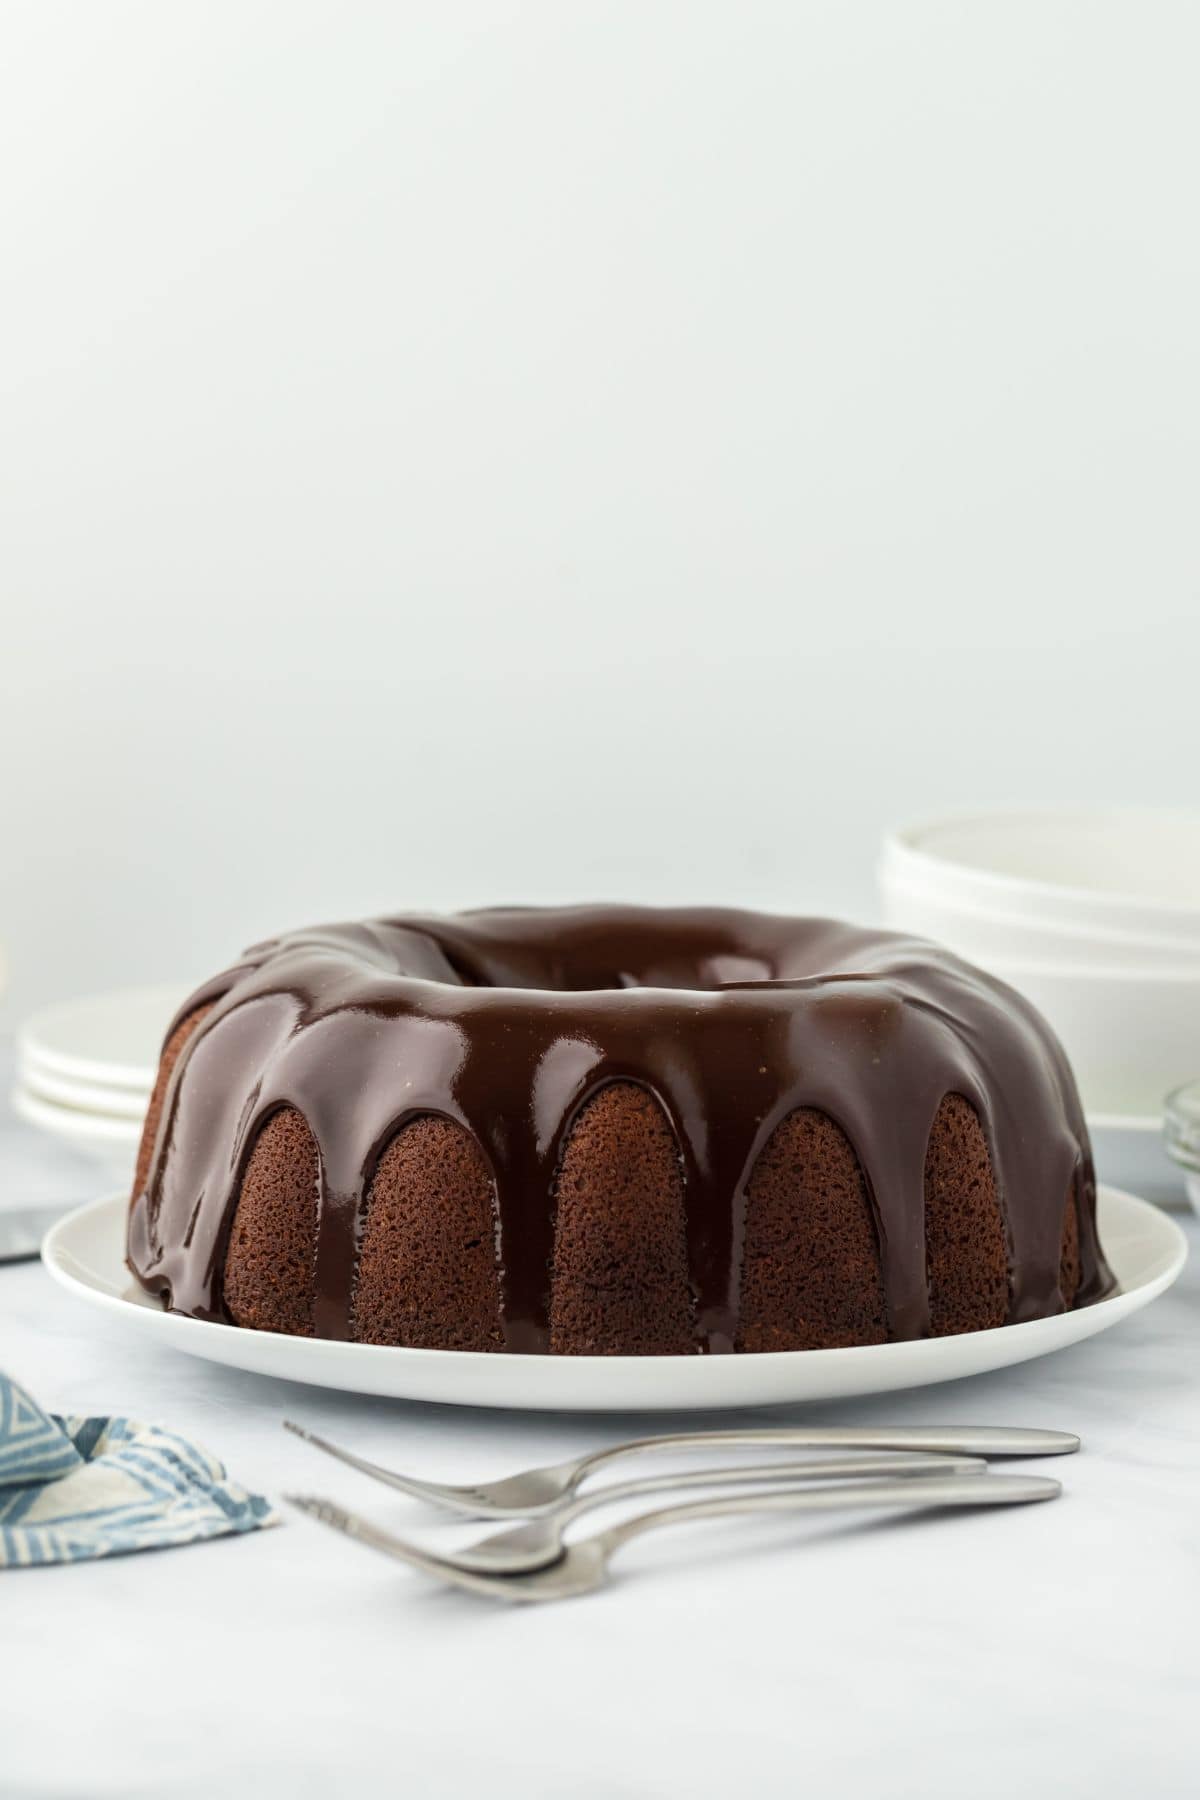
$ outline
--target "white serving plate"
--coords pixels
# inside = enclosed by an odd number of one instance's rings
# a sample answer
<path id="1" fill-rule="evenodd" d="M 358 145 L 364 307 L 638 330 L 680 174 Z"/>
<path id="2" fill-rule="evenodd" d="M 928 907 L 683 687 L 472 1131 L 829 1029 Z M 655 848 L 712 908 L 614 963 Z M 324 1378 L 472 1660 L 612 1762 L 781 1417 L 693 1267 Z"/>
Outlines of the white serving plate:
<path id="1" fill-rule="evenodd" d="M 22 1066 L 105 1087 L 118 1086 L 148 1092 L 154 1083 L 162 1040 L 171 1021 L 188 996 L 191 987 L 171 984 L 137 988 L 65 1002 L 45 1009 L 27 1020 L 18 1034 L 18 1054 Z"/>
<path id="2" fill-rule="evenodd" d="M 898 828 L 885 838 L 880 873 L 884 885 L 909 886 L 944 900 L 1047 925 L 1175 942 L 1182 956 L 1200 951 L 1200 814 L 1142 809 L 1111 809 L 1070 813 L 1025 812 L 959 816 Z"/>
<path id="3" fill-rule="evenodd" d="M 505 1408 L 578 1411 L 696 1409 L 785 1404 L 879 1393 L 951 1380 L 1010 1366 L 1083 1341 L 1143 1308 L 1176 1279 L 1186 1259 L 1186 1240 L 1174 1221 L 1145 1202 L 1113 1188 L 1100 1190 L 1100 1228 L 1105 1250 L 1120 1285 L 1116 1295 L 1085 1309 L 1009 1327 L 944 1338 L 844 1349 L 705 1357 L 639 1357 L 517 1356 L 361 1345 L 259 1332 L 168 1314 L 136 1284 L 124 1264 L 126 1198 L 118 1195 L 89 1203 L 53 1226 L 42 1247 L 45 1266 L 55 1280 L 125 1328 L 162 1346 L 254 1373 L 352 1392 L 406 1399 Z"/>
<path id="4" fill-rule="evenodd" d="M 19 1071 L 19 1086 L 33 1099 L 105 1118 L 136 1122 L 140 1126 L 145 1117 L 150 1097 L 150 1090 L 83 1082 L 43 1069 L 40 1065 L 23 1063 Z"/>

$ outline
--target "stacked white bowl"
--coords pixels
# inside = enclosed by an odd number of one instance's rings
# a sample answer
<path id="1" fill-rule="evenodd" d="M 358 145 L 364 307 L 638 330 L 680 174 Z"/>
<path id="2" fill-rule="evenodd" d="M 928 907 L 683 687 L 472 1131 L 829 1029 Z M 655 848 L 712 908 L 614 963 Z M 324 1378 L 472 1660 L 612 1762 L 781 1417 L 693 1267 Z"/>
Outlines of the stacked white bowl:
<path id="1" fill-rule="evenodd" d="M 961 816 L 900 828 L 886 838 L 879 873 L 886 920 L 891 926 L 937 939 L 1023 992 L 1049 1020 L 1070 1056 L 1093 1128 L 1159 1130 L 1167 1093 L 1200 1074 L 1200 814 L 1129 809 L 1068 813 L 1032 812 Z"/>
<path id="2" fill-rule="evenodd" d="M 17 1075 L 11 1103 L 20 1117 L 96 1159 L 116 1180 L 130 1180 L 164 1033 L 188 990 L 174 984 L 95 996 L 51 1006 L 28 1020 L 17 1035 Z"/>

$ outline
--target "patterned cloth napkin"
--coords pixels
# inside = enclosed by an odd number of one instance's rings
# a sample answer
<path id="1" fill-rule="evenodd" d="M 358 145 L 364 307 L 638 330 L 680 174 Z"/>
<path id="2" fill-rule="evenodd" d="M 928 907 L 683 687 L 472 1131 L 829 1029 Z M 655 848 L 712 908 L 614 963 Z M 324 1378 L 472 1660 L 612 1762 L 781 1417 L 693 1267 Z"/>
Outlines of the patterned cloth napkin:
<path id="1" fill-rule="evenodd" d="M 0 1372 L 0 1568 L 77 1561 L 249 1531 L 281 1522 L 267 1501 L 228 1481 L 223 1466 L 207 1453 L 171 1432 L 120 1417 L 58 1417 L 44 1413 L 24 1390 Z"/>

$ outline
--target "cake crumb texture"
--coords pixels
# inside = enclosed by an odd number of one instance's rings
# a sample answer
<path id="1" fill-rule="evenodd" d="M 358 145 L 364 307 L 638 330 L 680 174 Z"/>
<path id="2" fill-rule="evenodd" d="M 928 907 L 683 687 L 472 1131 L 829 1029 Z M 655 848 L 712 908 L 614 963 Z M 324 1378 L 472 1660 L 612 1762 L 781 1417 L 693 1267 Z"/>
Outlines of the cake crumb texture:
<path id="1" fill-rule="evenodd" d="M 694 1352 L 684 1209 L 684 1184 L 674 1134 L 656 1099 L 637 1084 L 619 1081 L 604 1088 L 582 1109 L 572 1128 L 559 1171 L 555 1195 L 555 1233 L 550 1318 L 550 1347 L 553 1352 L 580 1354 L 681 1354 Z"/>
<path id="2" fill-rule="evenodd" d="M 407 1123 L 387 1147 L 377 1166 L 368 1193 L 354 1298 L 354 1338 L 365 1343 L 479 1351 L 502 1349 L 492 1180 L 483 1155 L 471 1135 L 459 1123 L 428 1115 Z"/>
<path id="3" fill-rule="evenodd" d="M 253 1328 L 313 1337 L 314 1266 L 320 1177 L 318 1147 L 305 1120 L 294 1108 L 285 1108 L 272 1115 L 260 1130 L 242 1180 L 225 1261 L 224 1301 L 234 1323 Z"/>
<path id="4" fill-rule="evenodd" d="M 986 1140 L 974 1107 L 960 1094 L 950 1094 L 942 1100 L 930 1132 L 925 1165 L 925 1232 L 931 1334 L 940 1336 L 1002 1326 L 1010 1310 L 1009 1261 L 1005 1228 Z"/>
<path id="5" fill-rule="evenodd" d="M 802 1107 L 780 1122 L 758 1158 L 747 1187 L 739 1349 L 753 1351 L 777 1351 L 881 1343 L 887 1335 L 878 1239 L 866 1187 L 855 1153 L 841 1128 L 822 1111 Z"/>

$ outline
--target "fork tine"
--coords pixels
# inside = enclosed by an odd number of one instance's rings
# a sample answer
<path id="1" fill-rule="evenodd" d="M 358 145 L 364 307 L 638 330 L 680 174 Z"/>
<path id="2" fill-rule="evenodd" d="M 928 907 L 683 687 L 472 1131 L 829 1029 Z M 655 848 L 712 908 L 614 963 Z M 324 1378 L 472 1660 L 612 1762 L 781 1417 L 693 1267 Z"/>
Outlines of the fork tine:
<path id="1" fill-rule="evenodd" d="M 369 1544 L 401 1559 L 423 1567 L 428 1560 L 437 1566 L 442 1560 L 434 1555 L 428 1557 L 415 1546 L 375 1528 L 365 1517 L 353 1513 L 325 1497 L 286 1493 L 282 1496 L 287 1503 L 308 1516 L 347 1536 Z"/>
<path id="2" fill-rule="evenodd" d="M 323 1523 L 336 1524 L 338 1529 L 348 1530 L 349 1516 L 331 1502 L 316 1496 L 286 1493 L 282 1497 L 288 1504 Z"/>
<path id="3" fill-rule="evenodd" d="M 521 1577 L 498 1577 L 466 1571 L 435 1555 L 426 1553 L 406 1541 L 375 1527 L 363 1517 L 349 1512 L 327 1499 L 317 1496 L 286 1493 L 282 1496 L 285 1502 L 320 1523 L 452 1586 L 508 1601 L 522 1601 L 540 1597 L 523 1589 Z"/>
<path id="4" fill-rule="evenodd" d="M 291 1420 L 284 1419 L 284 1428 L 319 1450 L 368 1477 L 415 1498 L 439 1505 L 453 1504 L 454 1489 L 445 1489 L 441 1484 L 429 1483 L 391 1471 L 332 1442 Z"/>

